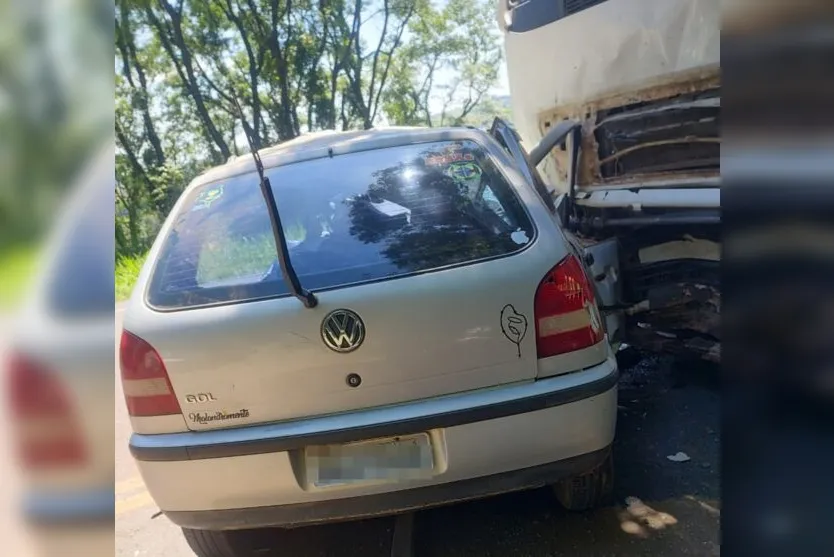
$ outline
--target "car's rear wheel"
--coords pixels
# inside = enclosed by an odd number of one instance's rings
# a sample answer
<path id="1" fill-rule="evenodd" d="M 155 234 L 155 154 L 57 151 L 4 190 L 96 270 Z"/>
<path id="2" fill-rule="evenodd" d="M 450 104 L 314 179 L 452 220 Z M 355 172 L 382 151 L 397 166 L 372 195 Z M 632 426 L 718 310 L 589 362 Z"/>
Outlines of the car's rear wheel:
<path id="1" fill-rule="evenodd" d="M 612 453 L 610 451 L 604 461 L 588 472 L 567 478 L 553 485 L 552 488 L 558 501 L 569 511 L 583 511 L 598 507 L 608 503 L 613 495 L 614 466 Z"/>
<path id="2" fill-rule="evenodd" d="M 252 554 L 251 546 L 247 541 L 246 531 L 217 531 L 182 528 L 185 539 L 192 550 L 198 557 L 246 557 Z"/>

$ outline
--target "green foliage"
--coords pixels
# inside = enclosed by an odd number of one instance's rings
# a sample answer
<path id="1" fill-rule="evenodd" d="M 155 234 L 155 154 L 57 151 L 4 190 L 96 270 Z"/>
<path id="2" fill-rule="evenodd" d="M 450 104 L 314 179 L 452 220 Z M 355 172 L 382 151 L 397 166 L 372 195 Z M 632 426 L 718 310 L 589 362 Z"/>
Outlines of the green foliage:
<path id="1" fill-rule="evenodd" d="M 134 286 L 139 275 L 147 254 L 128 256 L 126 255 L 117 257 L 115 268 L 115 283 L 116 299 L 120 301 L 128 299 L 132 292 Z"/>
<path id="2" fill-rule="evenodd" d="M 0 250 L 0 309 L 7 309 L 15 306 L 26 293 L 37 264 L 39 251 L 35 245 L 25 244 L 12 245 Z"/>
<path id="3" fill-rule="evenodd" d="M 473 109 L 460 120 L 460 123 L 488 129 L 491 125 L 495 117 L 500 117 L 506 120 L 512 120 L 512 112 L 507 97 L 494 97 L 485 95 Z M 439 122 L 442 115 L 438 112 L 432 116 L 433 120 Z"/>
<path id="4" fill-rule="evenodd" d="M 392 82 L 385 95 L 385 113 L 393 123 L 404 125 L 418 124 L 427 125 L 458 125 L 470 122 L 469 116 L 479 105 L 498 80 L 498 69 L 503 57 L 494 16 L 495 11 L 494 2 L 487 0 L 449 0 L 444 5 L 436 5 L 428 1 L 420 2 L 410 26 L 411 37 L 407 45 L 397 52 Z M 433 114 L 432 105 L 441 110 Z"/>

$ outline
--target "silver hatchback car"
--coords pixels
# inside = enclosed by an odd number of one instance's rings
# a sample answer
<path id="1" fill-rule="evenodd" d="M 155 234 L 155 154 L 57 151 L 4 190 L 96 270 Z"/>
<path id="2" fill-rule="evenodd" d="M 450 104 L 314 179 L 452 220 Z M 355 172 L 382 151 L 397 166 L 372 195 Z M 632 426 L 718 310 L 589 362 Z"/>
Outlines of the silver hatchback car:
<path id="1" fill-rule="evenodd" d="M 618 371 L 580 250 L 558 224 L 549 196 L 508 127 L 498 124 L 493 133 L 467 128 L 428 129 L 414 128 L 314 134 L 260 152 L 274 204 L 263 193 L 253 157 L 240 157 L 199 177 L 183 192 L 152 248 L 125 315 L 120 357 L 122 381 L 133 430 L 129 447 L 151 496 L 170 520 L 182 527 L 191 547 L 202 557 L 232 556 L 241 530 L 277 526 L 296 526 L 388 514 L 550 484 L 568 509 L 588 509 L 611 492 L 611 446 L 615 431 Z"/>

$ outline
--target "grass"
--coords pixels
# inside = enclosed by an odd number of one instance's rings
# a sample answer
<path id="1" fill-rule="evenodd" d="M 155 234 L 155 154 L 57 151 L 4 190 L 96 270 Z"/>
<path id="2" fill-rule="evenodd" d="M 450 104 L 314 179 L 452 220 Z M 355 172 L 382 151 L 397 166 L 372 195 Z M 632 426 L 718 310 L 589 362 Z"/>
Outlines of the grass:
<path id="1" fill-rule="evenodd" d="M 33 276 L 38 262 L 39 250 L 37 245 L 22 244 L 8 247 L 0 251 L 0 309 L 4 310 L 14 308 L 26 293 L 27 288 Z"/>
<path id="2" fill-rule="evenodd" d="M 116 297 L 117 301 L 127 300 L 131 294 L 147 254 L 137 256 L 121 256 L 117 258 L 115 268 L 115 281 Z"/>

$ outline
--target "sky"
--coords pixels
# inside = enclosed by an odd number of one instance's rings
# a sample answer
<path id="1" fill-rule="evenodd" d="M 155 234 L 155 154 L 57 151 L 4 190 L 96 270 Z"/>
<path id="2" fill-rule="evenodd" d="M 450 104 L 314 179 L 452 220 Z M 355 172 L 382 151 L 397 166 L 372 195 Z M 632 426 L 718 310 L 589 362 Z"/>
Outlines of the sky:
<path id="1" fill-rule="evenodd" d="M 508 83 L 506 61 L 502 56 L 499 73 L 499 81 L 495 88 L 493 89 L 492 94 L 500 96 L 506 96 L 510 94 Z"/>

